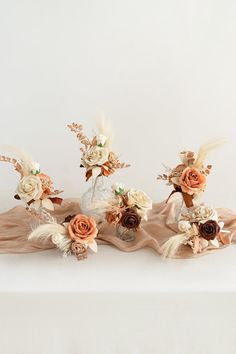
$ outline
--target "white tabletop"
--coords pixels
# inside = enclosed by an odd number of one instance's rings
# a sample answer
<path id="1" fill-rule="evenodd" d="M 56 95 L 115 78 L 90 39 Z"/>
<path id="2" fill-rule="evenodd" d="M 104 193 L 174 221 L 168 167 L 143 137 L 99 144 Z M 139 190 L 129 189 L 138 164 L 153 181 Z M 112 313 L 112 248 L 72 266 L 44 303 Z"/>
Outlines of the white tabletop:
<path id="1" fill-rule="evenodd" d="M 87 260 L 78 262 L 74 257 L 63 258 L 58 250 L 47 251 L 33 254 L 15 255 L 0 255 L 0 271 L 1 277 L 0 292 L 118 292 L 212 292 L 232 292 L 236 290 L 236 255 L 236 247 L 232 245 L 226 249 L 218 251 L 212 254 L 193 259 L 181 260 L 163 260 L 152 249 L 146 249 L 133 253 L 124 253 L 108 246 L 100 246 L 97 254 L 90 253 Z"/>

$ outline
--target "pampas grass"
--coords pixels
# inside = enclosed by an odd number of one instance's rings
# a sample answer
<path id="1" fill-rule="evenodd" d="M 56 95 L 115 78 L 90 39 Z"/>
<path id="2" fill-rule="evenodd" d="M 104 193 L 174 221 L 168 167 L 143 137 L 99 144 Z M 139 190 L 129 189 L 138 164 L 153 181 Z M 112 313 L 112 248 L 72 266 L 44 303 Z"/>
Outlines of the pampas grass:
<path id="1" fill-rule="evenodd" d="M 59 224 L 55 223 L 56 224 L 47 224 L 41 225 L 31 232 L 29 236 L 28 235 L 28 239 L 32 241 L 35 240 L 35 241 L 40 240 L 48 240 L 48 239 L 53 237 L 58 234 L 65 235 L 67 234 L 67 229 L 63 226 Z"/>
<path id="2" fill-rule="evenodd" d="M 161 250 L 163 259 L 164 258 L 173 258 L 176 254 L 180 246 L 183 245 L 186 240 L 186 238 L 185 234 L 178 234 L 172 237 L 162 245 Z"/>
<path id="3" fill-rule="evenodd" d="M 202 145 L 199 149 L 196 160 L 194 164 L 194 167 L 198 168 L 202 168 L 207 157 L 209 153 L 210 152 L 215 149 L 223 145 L 226 141 L 226 139 L 218 139 L 214 140 Z"/>
<path id="4" fill-rule="evenodd" d="M 99 134 L 101 134 L 107 137 L 106 147 L 110 150 L 112 150 L 112 146 L 114 135 L 111 123 L 109 120 L 105 119 L 106 118 L 102 115 L 101 115 L 96 118 L 96 124 Z"/>
<path id="5" fill-rule="evenodd" d="M 34 163 L 35 163 L 31 155 L 26 152 L 22 149 L 15 146 L 6 146 L 7 150 L 15 154 L 17 157 L 24 173 L 26 175 L 30 173 L 34 167 Z"/>

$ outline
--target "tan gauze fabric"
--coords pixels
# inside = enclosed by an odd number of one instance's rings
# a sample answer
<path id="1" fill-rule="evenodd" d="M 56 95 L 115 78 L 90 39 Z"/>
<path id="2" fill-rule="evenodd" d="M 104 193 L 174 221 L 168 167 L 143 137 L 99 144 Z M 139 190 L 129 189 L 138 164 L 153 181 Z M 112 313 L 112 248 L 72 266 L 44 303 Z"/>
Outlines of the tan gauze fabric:
<path id="1" fill-rule="evenodd" d="M 141 227 L 136 233 L 135 241 L 129 243 L 121 240 L 116 235 L 115 227 L 104 224 L 101 226 L 98 241 L 99 244 L 107 244 L 116 247 L 121 251 L 130 252 L 138 250 L 145 247 L 149 247 L 161 254 L 161 245 L 171 237 L 177 233 L 177 225 L 173 222 L 175 215 L 175 207 L 173 203 L 163 203 L 154 204 L 152 212 L 150 210 L 148 221 L 142 223 Z M 22 206 L 18 206 L 0 215 L 0 253 L 23 253 L 36 252 L 50 249 L 55 247 L 50 241 L 44 242 L 32 242 L 28 241 L 28 236 L 32 228 L 36 226 L 38 222 L 36 218 L 32 217 Z M 54 215 L 59 223 L 64 221 L 65 217 L 69 215 L 74 215 L 80 213 L 79 200 L 65 200 L 61 207 L 57 207 Z M 218 209 L 220 221 L 225 221 L 225 228 L 231 232 L 232 243 L 236 242 L 236 213 L 227 209 Z M 185 258 L 194 257 L 189 246 L 181 246 L 179 253 L 177 255 L 178 258 Z M 217 250 L 213 249 L 206 252 L 208 253 Z"/>

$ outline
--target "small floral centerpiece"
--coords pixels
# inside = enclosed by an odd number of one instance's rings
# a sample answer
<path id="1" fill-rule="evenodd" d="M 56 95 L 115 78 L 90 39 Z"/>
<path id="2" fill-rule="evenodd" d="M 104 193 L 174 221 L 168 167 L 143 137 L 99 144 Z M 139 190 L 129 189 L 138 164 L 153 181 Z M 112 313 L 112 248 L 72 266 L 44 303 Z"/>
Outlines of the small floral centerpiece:
<path id="1" fill-rule="evenodd" d="M 221 140 L 218 140 L 204 145 L 202 145 L 197 154 L 191 151 L 184 151 L 180 153 L 181 163 L 174 168 L 174 169 L 166 167 L 166 173 L 158 176 L 157 179 L 166 181 L 168 185 L 174 186 L 174 189 L 170 196 L 177 192 L 181 193 L 186 206 L 188 209 L 194 205 L 194 200 L 199 194 L 205 190 L 206 185 L 207 181 L 207 177 L 211 171 L 212 165 L 203 166 L 209 151 L 221 145 L 225 141 Z"/>
<path id="2" fill-rule="evenodd" d="M 117 229 L 117 233 L 120 238 L 125 241 L 129 242 L 135 240 L 135 233 L 140 226 L 142 220 L 147 220 L 148 216 L 148 212 L 152 207 L 152 201 L 143 191 L 134 189 L 126 189 L 123 184 L 115 184 L 112 188 L 113 192 L 113 196 L 107 209 L 106 216 L 106 221 L 110 224 L 116 225 Z"/>
<path id="3" fill-rule="evenodd" d="M 67 126 L 76 136 L 82 145 L 81 150 L 82 154 L 80 167 L 84 168 L 85 170 L 86 181 L 92 179 L 92 187 L 84 193 L 81 199 L 81 208 L 82 212 L 95 218 L 97 222 L 103 221 L 104 217 L 104 212 L 101 208 L 97 208 L 96 206 L 98 202 L 108 200 L 111 196 L 110 189 L 107 189 L 104 185 L 104 178 L 109 176 L 119 169 L 127 168 L 129 165 L 120 161 L 117 155 L 113 152 L 112 145 L 112 130 L 108 122 L 101 118 L 98 122 L 98 132 L 90 140 L 83 131 L 83 126 L 80 124 L 73 123 Z"/>
<path id="4" fill-rule="evenodd" d="M 189 210 L 181 216 L 178 224 L 178 228 L 180 233 L 170 238 L 162 247 L 162 251 L 163 257 L 174 257 L 179 249 L 181 245 L 186 245 L 190 246 L 194 254 L 201 253 L 207 250 L 214 248 L 218 248 L 224 245 L 231 243 L 230 232 L 224 229 L 224 222 L 220 221 L 219 220 L 216 210 L 201 204 L 201 205 L 194 207 L 193 210 Z"/>
<path id="5" fill-rule="evenodd" d="M 97 244 L 95 239 L 98 235 L 98 231 L 96 223 L 94 219 L 85 215 L 80 214 L 72 216 L 68 216 L 62 224 L 59 224 L 54 220 L 52 218 L 51 223 L 41 225 L 31 232 L 29 236 L 29 240 L 33 241 L 38 240 L 44 241 L 50 238 L 51 242 L 62 252 L 64 256 L 71 255 L 71 254 L 75 255 L 78 260 L 81 260 L 87 258 L 89 249 L 96 253 L 97 251 Z"/>
<path id="6" fill-rule="evenodd" d="M 61 204 L 63 200 L 57 196 L 63 191 L 55 190 L 53 186 L 53 182 L 51 178 L 40 170 L 40 165 L 32 160 L 31 156 L 21 150 L 17 149 L 20 160 L 18 161 L 14 158 L 4 156 L 0 156 L 0 161 L 10 163 L 14 166 L 16 171 L 20 174 L 20 180 L 16 190 L 15 199 L 23 201 L 25 203 L 26 209 L 33 213 L 37 213 L 42 216 L 43 215 L 47 218 L 47 211 L 54 211 L 54 204 Z"/>

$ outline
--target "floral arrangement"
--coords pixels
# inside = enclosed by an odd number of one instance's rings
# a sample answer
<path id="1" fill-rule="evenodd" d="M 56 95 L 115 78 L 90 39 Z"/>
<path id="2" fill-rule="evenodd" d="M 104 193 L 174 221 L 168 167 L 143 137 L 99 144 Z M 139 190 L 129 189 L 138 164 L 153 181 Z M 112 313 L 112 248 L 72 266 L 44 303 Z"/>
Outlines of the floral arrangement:
<path id="1" fill-rule="evenodd" d="M 114 198 L 110 202 L 109 206 L 107 210 L 105 218 L 108 223 L 123 227 L 123 234 L 125 235 L 127 231 L 131 230 L 136 231 L 139 227 L 142 220 L 147 220 L 148 211 L 152 208 L 152 201 L 142 190 L 130 189 L 126 189 L 123 184 L 116 184 L 111 188 L 114 194 Z"/>
<path id="2" fill-rule="evenodd" d="M 95 239 L 98 235 L 98 231 L 96 223 L 94 219 L 85 215 L 79 214 L 72 216 L 68 216 L 62 224 L 59 224 L 52 218 L 50 223 L 41 225 L 31 232 L 29 236 L 29 240 L 40 240 L 44 241 L 50 239 L 53 244 L 61 251 L 62 251 L 64 256 L 71 255 L 71 254 L 75 255 L 78 260 L 86 259 L 88 255 L 88 249 L 90 249 L 96 253 L 97 251 L 97 244 Z"/>
<path id="3" fill-rule="evenodd" d="M 225 141 L 222 140 L 218 140 L 201 146 L 197 154 L 191 151 L 184 151 L 180 153 L 181 163 L 174 168 L 174 169 L 166 167 L 166 173 L 158 176 L 157 179 L 167 181 L 167 185 L 171 185 L 174 187 L 174 191 L 170 195 L 170 196 L 177 192 L 181 192 L 185 203 L 188 208 L 193 206 L 193 201 L 197 195 L 205 190 L 207 179 L 207 177 L 210 173 L 212 165 L 203 166 L 204 164 L 209 152 L 219 146 Z"/>
<path id="4" fill-rule="evenodd" d="M 219 220 L 216 210 L 202 204 L 188 211 L 182 215 L 178 223 L 178 229 L 180 233 L 170 238 L 162 247 L 162 251 L 163 257 L 174 257 L 178 250 L 181 245 L 186 245 L 190 246 L 194 254 L 197 254 L 205 251 L 211 248 L 218 248 L 222 245 L 231 244 L 230 232 L 224 229 L 224 222 L 220 221 Z"/>
<path id="5" fill-rule="evenodd" d="M 0 161 L 10 163 L 14 166 L 15 170 L 20 174 L 20 180 L 16 190 L 15 199 L 20 200 L 24 202 L 27 210 L 35 210 L 35 211 L 43 209 L 53 211 L 54 209 L 54 204 L 62 204 L 62 199 L 58 197 L 58 193 L 59 195 L 63 191 L 55 190 L 53 186 L 53 182 L 51 178 L 40 170 L 40 166 L 38 163 L 34 162 L 30 155 L 21 150 L 17 149 L 15 150 L 19 156 L 20 160 L 18 161 L 14 158 L 4 156 L 0 156 Z"/>
<path id="6" fill-rule="evenodd" d="M 81 163 L 81 167 L 86 169 L 86 182 L 92 177 L 103 176 L 107 177 L 114 173 L 117 169 L 126 168 L 130 166 L 130 165 L 120 162 L 116 154 L 112 150 L 111 145 L 112 139 L 112 135 L 111 130 L 107 122 L 101 120 L 98 125 L 99 133 L 90 140 L 83 132 L 83 126 L 80 124 L 73 123 L 67 126 L 77 137 L 83 146 L 80 150 L 81 150 L 82 154 Z"/>

